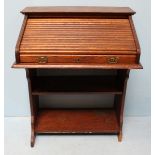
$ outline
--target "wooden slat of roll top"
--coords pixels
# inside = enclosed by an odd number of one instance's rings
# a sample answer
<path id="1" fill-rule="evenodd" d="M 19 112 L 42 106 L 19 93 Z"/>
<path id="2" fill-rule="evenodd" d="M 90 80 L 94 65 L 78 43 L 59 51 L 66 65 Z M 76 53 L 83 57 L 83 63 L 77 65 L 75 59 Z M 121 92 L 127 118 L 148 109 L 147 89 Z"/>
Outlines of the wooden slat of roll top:
<path id="1" fill-rule="evenodd" d="M 75 18 L 71 19 L 63 18 L 57 19 L 53 18 L 38 18 L 36 19 L 28 19 L 27 24 L 24 35 L 23 34 L 23 39 L 21 43 L 20 50 L 21 53 L 31 52 L 33 53 L 41 51 L 42 52 L 56 52 L 62 53 L 63 51 L 74 52 L 76 53 L 76 51 L 81 52 L 92 51 L 103 51 L 103 53 L 109 51 L 109 52 L 114 51 L 123 51 L 130 54 L 130 52 L 133 53 L 132 51 L 136 52 L 135 42 L 133 36 L 128 19 L 79 19 Z"/>

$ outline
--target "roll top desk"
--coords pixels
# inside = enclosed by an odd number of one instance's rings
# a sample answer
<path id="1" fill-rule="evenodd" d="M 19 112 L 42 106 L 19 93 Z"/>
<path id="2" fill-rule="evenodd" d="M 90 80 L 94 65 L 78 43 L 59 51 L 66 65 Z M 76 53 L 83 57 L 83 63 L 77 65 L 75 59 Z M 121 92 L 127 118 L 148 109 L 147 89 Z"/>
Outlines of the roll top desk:
<path id="1" fill-rule="evenodd" d="M 132 18 L 135 13 L 134 11 L 127 7 L 28 7 L 20 12 L 25 15 L 24 19 L 16 46 L 15 52 L 16 62 L 13 64 L 13 68 L 25 68 L 28 82 L 31 116 L 31 146 L 34 146 L 35 138 L 37 134 L 114 134 L 118 135 L 118 141 L 122 140 L 123 113 L 127 83 L 130 69 L 143 69 L 139 61 L 140 57 L 140 48 Z M 114 103 L 112 108 L 70 109 L 56 109 L 48 108 L 44 109 L 39 106 L 39 95 L 52 95 L 52 93 L 74 93 L 101 93 L 114 94 Z M 113 70 L 117 71 L 115 75 L 109 75 L 73 76 L 38 76 L 37 72 L 39 69 L 43 70 L 48 69 L 49 71 L 58 69 L 65 70 L 106 70 L 108 71 Z"/>

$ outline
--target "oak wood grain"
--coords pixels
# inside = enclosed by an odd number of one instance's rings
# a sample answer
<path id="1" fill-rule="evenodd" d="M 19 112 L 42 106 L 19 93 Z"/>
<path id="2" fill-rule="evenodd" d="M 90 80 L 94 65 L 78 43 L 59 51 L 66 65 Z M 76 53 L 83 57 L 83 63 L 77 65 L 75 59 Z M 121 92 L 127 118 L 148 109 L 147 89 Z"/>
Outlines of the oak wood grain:
<path id="1" fill-rule="evenodd" d="M 38 63 L 38 59 L 42 56 L 47 56 L 47 63 L 67 63 L 84 64 L 100 64 L 102 65 L 107 64 L 111 64 L 110 59 L 112 58 L 116 58 L 117 60 L 118 61 L 113 63 L 116 64 L 135 64 L 136 62 L 136 56 L 134 55 L 92 55 L 73 55 L 43 55 L 39 54 L 41 55 L 34 54 L 36 55 L 26 54 L 22 54 L 24 55 L 20 55 L 20 59 L 21 63 Z"/>
<path id="2" fill-rule="evenodd" d="M 14 63 L 12 66 L 12 68 L 31 68 L 38 69 L 36 68 L 49 69 L 141 69 L 143 68 L 141 64 L 140 63 L 138 64 L 102 64 L 104 65 L 98 64 L 86 64 L 88 63 L 83 64 L 67 63 L 63 64 L 65 63 L 50 63 L 46 64 L 30 63 Z"/>
<path id="3" fill-rule="evenodd" d="M 122 64 L 121 68 L 125 67 L 124 69 L 133 67 L 136 68 L 141 68 L 139 61 L 140 57 L 140 49 L 134 26 L 131 16 L 136 12 L 127 7 L 27 7 L 21 12 L 26 15 L 26 19 L 22 28 L 22 32 L 17 43 L 16 52 L 18 47 L 18 53 L 16 59 L 17 63 L 27 63 L 37 65 L 36 67 L 40 66 L 38 59 L 41 59 L 38 57 L 46 57 L 47 61 L 45 63 L 50 66 L 56 64 L 60 67 L 63 62 L 67 65 L 74 65 L 75 69 L 80 66 L 76 63 L 85 64 L 87 68 L 90 62 L 90 67 L 94 65 L 105 68 L 105 67 L 109 68 L 115 66 L 108 63 L 108 59 L 113 56 L 118 58 L 119 60 L 116 65 L 116 68 Z M 128 66 L 128 64 L 133 64 L 132 66 Z M 80 67 L 84 67 L 82 64 Z M 43 68 L 47 65 L 42 66 Z M 101 65 L 105 65 L 104 67 Z M 71 68 L 74 66 L 70 66 Z"/>
<path id="4" fill-rule="evenodd" d="M 102 52 L 102 54 L 107 53 L 113 52 L 117 54 L 117 52 L 122 51 L 127 54 L 136 53 L 136 48 L 133 36 L 128 19 L 76 19 L 74 18 L 70 19 L 60 18 L 62 19 L 42 18 L 40 19 L 28 19 L 26 27 L 21 44 L 20 49 L 20 53 L 38 53 L 42 52 L 51 53 L 64 53 L 62 52 L 73 54 L 77 52 L 81 53 L 86 52 L 84 53 L 91 52 L 93 55 L 93 52 Z"/>
<path id="5" fill-rule="evenodd" d="M 115 111 L 110 109 L 108 110 L 103 109 L 83 110 L 70 109 L 66 110 L 56 109 L 58 110 L 50 109 L 42 109 L 44 110 L 40 110 L 35 128 L 36 133 L 55 133 L 53 134 L 60 133 L 60 134 L 67 133 L 73 134 L 80 133 L 84 133 L 89 134 L 98 133 L 118 133 L 119 129 L 119 127 L 117 123 L 117 119 L 115 113 Z M 70 117 L 73 116 L 75 117 Z"/>
<path id="6" fill-rule="evenodd" d="M 16 53 L 16 61 L 12 67 L 15 68 L 25 68 L 28 82 L 31 116 L 31 146 L 34 146 L 36 134 L 118 134 L 118 141 L 122 141 L 123 115 L 127 82 L 130 69 L 142 69 L 142 66 L 139 61 L 140 57 L 140 48 L 133 21 L 131 16 L 135 13 L 133 10 L 127 7 L 28 7 L 21 11 L 25 16 L 15 51 Z M 51 95 L 54 93 L 95 93 L 107 93 L 115 96 L 114 105 L 111 109 L 49 109 L 51 108 L 43 109 L 39 106 L 39 95 Z M 116 70 L 117 74 L 106 76 L 56 76 L 52 77 L 40 76 L 37 73 L 39 69 L 58 69 L 65 70 L 71 69 L 82 70 L 89 69 Z"/>
<path id="7" fill-rule="evenodd" d="M 43 7 L 27 7 L 22 10 L 21 13 L 25 14 L 38 13 L 43 13 L 41 14 L 48 13 L 69 13 L 67 12 L 72 13 L 92 13 L 96 12 L 94 13 L 115 14 L 119 13 L 124 14 L 135 14 L 135 13 L 131 8 L 127 7 L 99 7 L 83 6 L 47 6 Z"/>
<path id="8" fill-rule="evenodd" d="M 24 31 L 26 26 L 27 18 L 28 18 L 27 15 L 25 15 L 22 26 L 20 31 L 16 45 L 15 50 L 16 62 L 18 62 L 19 64 L 20 60 L 20 52 L 19 54 L 20 50 L 20 46 L 22 39 Z"/>

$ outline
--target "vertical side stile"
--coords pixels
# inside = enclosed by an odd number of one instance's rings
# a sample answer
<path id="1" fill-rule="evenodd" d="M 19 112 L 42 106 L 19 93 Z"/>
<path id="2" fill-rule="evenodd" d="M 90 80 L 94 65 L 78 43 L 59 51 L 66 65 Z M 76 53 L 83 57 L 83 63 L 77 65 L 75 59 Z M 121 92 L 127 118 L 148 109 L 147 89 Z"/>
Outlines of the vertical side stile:
<path id="1" fill-rule="evenodd" d="M 35 126 L 37 117 L 38 107 L 38 96 L 33 96 L 32 93 L 32 75 L 33 77 L 36 73 L 36 70 L 30 69 L 26 69 L 26 75 L 28 83 L 29 97 L 30 104 L 31 116 L 31 147 L 33 147 L 35 142 L 36 133 L 35 132 Z"/>
<path id="2" fill-rule="evenodd" d="M 124 111 L 125 99 L 126 92 L 128 77 L 129 79 L 129 74 L 130 70 L 126 69 L 128 70 L 118 70 L 117 73 L 117 83 L 118 81 L 120 85 L 122 90 L 122 94 L 120 95 L 115 95 L 115 99 L 114 104 L 116 112 L 118 122 L 119 126 L 118 141 L 122 141 L 122 134 L 123 118 Z"/>
<path id="3" fill-rule="evenodd" d="M 19 34 L 15 49 L 15 55 L 17 64 L 18 63 L 20 63 L 20 53 L 19 55 L 21 41 L 23 37 L 24 32 L 25 30 L 28 17 L 28 15 L 25 15 L 21 29 Z"/>

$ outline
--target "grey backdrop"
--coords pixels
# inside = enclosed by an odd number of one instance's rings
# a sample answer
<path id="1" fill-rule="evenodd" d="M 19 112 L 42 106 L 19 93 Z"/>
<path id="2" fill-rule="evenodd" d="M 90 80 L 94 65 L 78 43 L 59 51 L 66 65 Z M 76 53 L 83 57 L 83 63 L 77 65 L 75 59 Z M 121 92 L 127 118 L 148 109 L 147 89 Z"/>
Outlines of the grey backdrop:
<path id="1" fill-rule="evenodd" d="M 65 0 L 20 0 L 22 1 L 16 0 L 5 0 L 5 61 L 5 116 L 29 116 L 30 114 L 27 83 L 25 75 L 25 69 L 11 69 L 11 66 L 15 59 L 14 55 L 15 51 L 15 46 L 23 19 L 23 15 L 20 14 L 20 12 L 24 7 L 29 6 L 90 6 L 128 6 L 137 12 L 133 18 L 135 25 L 141 48 L 142 53 L 141 56 L 141 62 L 144 68 L 143 70 L 132 70 L 130 73 L 130 77 L 128 83 L 126 99 L 125 111 L 125 115 L 132 116 L 143 116 L 150 115 L 150 86 L 151 88 L 150 79 L 150 33 L 150 0 Z M 101 95 L 95 96 L 87 99 L 91 101 L 91 105 L 95 103 L 96 99 L 99 105 L 102 103 L 103 99 Z M 75 96 L 70 99 L 70 101 L 74 100 L 80 97 L 83 99 L 83 96 Z M 52 100 L 56 100 L 57 96 L 56 97 Z M 62 99 L 67 97 L 62 96 Z"/>

